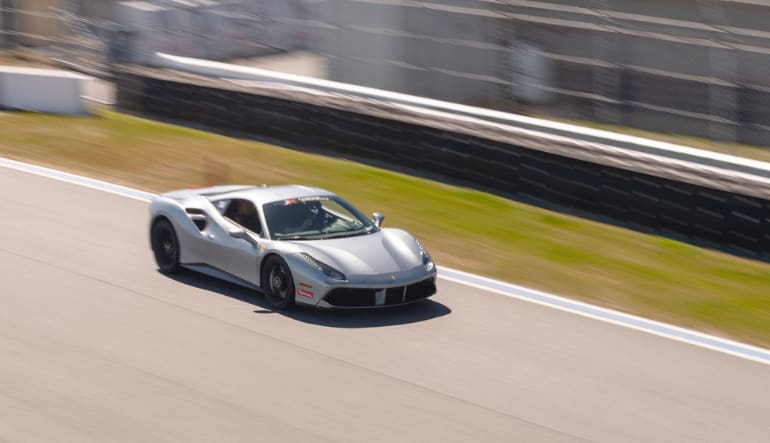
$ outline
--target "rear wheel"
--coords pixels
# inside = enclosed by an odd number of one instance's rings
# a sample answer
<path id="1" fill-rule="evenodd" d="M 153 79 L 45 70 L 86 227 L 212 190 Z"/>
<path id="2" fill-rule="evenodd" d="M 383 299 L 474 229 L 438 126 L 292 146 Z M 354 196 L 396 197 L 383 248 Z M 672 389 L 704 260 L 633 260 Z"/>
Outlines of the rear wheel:
<path id="1" fill-rule="evenodd" d="M 292 276 L 287 264 L 281 257 L 272 254 L 266 261 L 262 269 L 261 282 L 263 291 L 269 304 L 276 309 L 291 309 L 295 304 L 295 290 Z"/>
<path id="2" fill-rule="evenodd" d="M 164 219 L 159 219 L 151 226 L 151 244 L 157 265 L 160 271 L 167 274 L 178 272 L 181 268 L 179 264 L 179 258 L 180 254 L 179 243 L 174 228 L 168 220 Z"/>

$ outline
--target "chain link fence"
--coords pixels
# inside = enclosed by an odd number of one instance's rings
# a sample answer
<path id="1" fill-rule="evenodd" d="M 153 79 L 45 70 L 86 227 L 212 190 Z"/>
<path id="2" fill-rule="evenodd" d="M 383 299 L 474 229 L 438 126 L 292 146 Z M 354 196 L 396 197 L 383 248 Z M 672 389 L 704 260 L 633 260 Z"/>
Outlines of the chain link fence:
<path id="1" fill-rule="evenodd" d="M 717 0 L 697 0 L 672 2 L 607 0 L 576 1 L 567 6 L 560 2 L 534 2 L 508 0 L 497 7 L 506 11 L 505 26 L 517 29 L 516 38 L 531 41 L 538 56 L 552 64 L 557 79 L 549 85 L 529 85 L 552 91 L 556 97 L 549 106 L 544 100 L 537 104 L 537 112 L 560 115 L 661 131 L 690 134 L 719 140 L 738 141 L 762 145 L 770 145 L 770 121 L 767 111 L 769 78 L 764 74 L 770 65 L 770 7 L 754 2 L 729 2 Z"/>
<path id="2" fill-rule="evenodd" d="M 0 46 L 29 49 L 66 64 L 106 77 L 115 63 L 152 64 L 154 51 L 218 60 L 247 59 L 303 51 L 325 61 L 326 70 L 317 75 L 340 81 L 515 112 L 586 120 L 770 146 L 770 78 L 764 72 L 770 72 L 770 7 L 759 2 L 714 0 L 421 0 L 255 0 L 187 1 L 164 0 L 124 2 L 104 0 L 0 0 Z"/>

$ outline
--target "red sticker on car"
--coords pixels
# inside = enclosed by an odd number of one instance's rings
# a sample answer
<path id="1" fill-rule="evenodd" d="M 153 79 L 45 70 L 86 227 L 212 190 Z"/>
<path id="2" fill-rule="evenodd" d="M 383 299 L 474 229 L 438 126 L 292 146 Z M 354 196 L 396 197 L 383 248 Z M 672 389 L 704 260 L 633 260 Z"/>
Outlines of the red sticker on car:
<path id="1" fill-rule="evenodd" d="M 296 291 L 297 295 L 309 298 L 313 298 L 314 297 L 314 293 L 311 291 L 309 291 L 301 289 L 297 289 Z"/>

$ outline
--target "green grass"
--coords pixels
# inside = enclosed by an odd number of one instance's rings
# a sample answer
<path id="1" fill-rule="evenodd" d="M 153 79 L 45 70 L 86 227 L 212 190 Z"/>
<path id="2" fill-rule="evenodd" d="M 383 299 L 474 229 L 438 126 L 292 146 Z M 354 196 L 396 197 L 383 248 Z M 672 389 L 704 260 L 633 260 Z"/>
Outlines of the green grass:
<path id="1" fill-rule="evenodd" d="M 241 140 L 104 111 L 94 118 L 57 117 L 32 114 L 0 113 L 0 155 L 75 172 L 152 191 L 161 191 L 217 183 L 300 183 L 321 186 L 342 194 L 366 212 L 381 211 L 387 215 L 385 225 L 403 227 L 418 236 L 433 254 L 438 263 L 657 319 L 770 347 L 770 264 L 748 260 L 657 237 L 563 215 L 465 188 L 451 186 L 348 161 L 294 151 L 251 141 Z"/>

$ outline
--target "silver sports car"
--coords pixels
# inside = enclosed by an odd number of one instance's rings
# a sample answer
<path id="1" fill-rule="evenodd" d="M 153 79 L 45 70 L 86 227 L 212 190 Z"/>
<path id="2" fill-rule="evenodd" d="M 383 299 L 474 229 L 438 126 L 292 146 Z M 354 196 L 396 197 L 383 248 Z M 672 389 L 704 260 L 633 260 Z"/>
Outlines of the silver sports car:
<path id="1" fill-rule="evenodd" d="M 415 238 L 403 230 L 380 227 L 384 216 L 375 212 L 371 221 L 345 200 L 323 189 L 301 186 L 219 186 L 194 190 L 183 190 L 162 194 L 151 203 L 150 244 L 160 271 L 171 274 L 184 267 L 263 291 L 270 305 L 279 309 L 288 309 L 298 304 L 330 309 L 392 306 L 406 304 L 427 298 L 436 293 L 435 279 L 436 270 L 430 255 Z"/>

